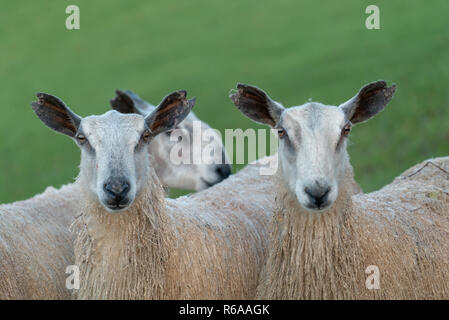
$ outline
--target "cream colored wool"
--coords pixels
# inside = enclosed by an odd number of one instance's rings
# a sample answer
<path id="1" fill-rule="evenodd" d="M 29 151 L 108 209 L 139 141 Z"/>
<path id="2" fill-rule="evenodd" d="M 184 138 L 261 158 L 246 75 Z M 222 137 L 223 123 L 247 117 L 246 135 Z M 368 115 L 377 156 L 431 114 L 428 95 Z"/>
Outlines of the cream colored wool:
<path id="1" fill-rule="evenodd" d="M 72 292 L 66 288 L 66 267 L 75 263 L 73 248 L 74 234 L 69 231 L 69 226 L 79 213 L 80 197 L 80 191 L 77 184 L 69 184 L 57 189 L 49 186 L 43 193 L 23 201 L 0 205 L 0 280 L 0 299 L 68 299 L 72 298 Z M 253 166 L 234 174 L 233 179 L 239 184 L 225 187 L 220 184 L 215 186 L 213 190 L 203 191 L 200 195 L 196 194 L 182 198 L 192 201 L 200 202 L 209 197 L 206 202 L 232 210 L 232 202 L 238 202 L 234 205 L 239 207 L 238 201 L 242 201 L 241 195 L 248 195 L 260 189 L 267 193 L 262 202 L 268 207 L 274 207 L 274 200 L 271 190 L 266 190 L 271 184 L 263 184 L 270 177 L 258 176 L 258 166 Z M 253 204 L 244 204 L 243 207 L 250 206 L 259 210 L 263 209 L 263 205 Z"/>
<path id="2" fill-rule="evenodd" d="M 74 234 L 69 231 L 69 227 L 79 212 L 80 199 L 81 195 L 77 184 L 69 184 L 57 189 L 49 186 L 44 192 L 29 199 L 8 204 L 0 205 L 0 271 L 0 299 L 69 299 L 73 296 L 71 290 L 66 289 L 66 267 L 75 263 L 73 248 Z M 260 189 L 266 193 L 261 206 L 257 203 L 244 204 L 243 207 L 250 207 L 258 211 L 264 209 L 263 204 L 270 208 L 274 208 L 274 200 L 270 185 L 266 182 L 269 177 L 265 176 L 259 176 L 257 171 L 259 167 L 255 165 L 237 173 L 231 178 L 238 183 L 230 187 L 227 180 L 211 189 L 183 198 L 187 201 L 202 202 L 203 200 L 213 206 L 220 206 L 230 211 L 234 207 L 239 207 L 243 195 L 248 196 Z M 173 200 L 167 199 L 168 205 Z M 195 212 L 191 212 L 194 220 Z M 267 236 L 259 241 L 263 242 Z"/>
<path id="3" fill-rule="evenodd" d="M 341 186 L 338 199 L 330 209 L 322 214 L 305 212 L 282 181 L 280 174 L 272 188 L 278 189 L 276 206 L 270 238 L 268 262 L 264 266 L 256 298 L 267 299 L 449 299 L 449 175 L 430 164 L 414 175 L 425 163 L 414 166 L 379 191 L 366 194 L 352 192 L 354 183 L 352 168 L 348 162 L 345 179 Z M 378 266 L 380 273 L 380 289 L 369 290 L 364 283 L 369 275 L 364 270 L 371 265 Z M 447 171 L 449 167 L 449 157 L 430 160 Z"/>
<path id="4" fill-rule="evenodd" d="M 65 280 L 67 276 L 65 272 L 67 266 L 74 264 L 73 243 L 74 237 L 69 231 L 69 227 L 78 211 L 79 197 L 76 184 L 70 184 L 62 187 L 58 190 L 52 187 L 47 188 L 44 193 L 37 195 L 30 199 L 0 206 L 0 299 L 71 299 L 71 292 L 65 287 Z"/>
<path id="5" fill-rule="evenodd" d="M 108 213 L 95 199 L 85 201 L 81 215 L 74 226 L 78 234 L 75 246 L 76 264 L 80 266 L 80 288 L 76 295 L 80 299 L 254 299 L 259 274 L 267 254 L 268 224 L 274 208 L 274 193 L 271 180 L 274 176 L 259 176 L 259 165 L 250 165 L 219 184 L 195 194 L 174 199 L 164 199 L 164 192 L 153 172 L 146 185 L 128 211 L 115 215 Z"/>

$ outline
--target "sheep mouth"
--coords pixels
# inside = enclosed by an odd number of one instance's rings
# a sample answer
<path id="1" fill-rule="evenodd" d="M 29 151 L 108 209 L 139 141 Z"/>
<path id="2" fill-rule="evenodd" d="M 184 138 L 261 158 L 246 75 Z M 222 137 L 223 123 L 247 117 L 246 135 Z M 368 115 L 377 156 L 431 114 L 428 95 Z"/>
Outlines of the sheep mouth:
<path id="1" fill-rule="evenodd" d="M 331 207 L 332 203 L 326 203 L 319 206 L 316 205 L 311 203 L 309 203 L 304 206 L 304 207 L 306 210 L 312 213 L 321 213 L 325 212 Z"/>
<path id="2" fill-rule="evenodd" d="M 203 178 L 201 178 L 201 181 L 208 187 L 210 187 L 214 185 L 215 184 L 217 183 L 212 183 L 208 181 Z"/>
<path id="3" fill-rule="evenodd" d="M 104 206 L 107 210 L 108 211 L 112 213 L 118 213 L 126 210 L 130 207 L 131 201 L 121 202 L 109 202 L 108 200 L 108 202 L 104 204 Z"/>

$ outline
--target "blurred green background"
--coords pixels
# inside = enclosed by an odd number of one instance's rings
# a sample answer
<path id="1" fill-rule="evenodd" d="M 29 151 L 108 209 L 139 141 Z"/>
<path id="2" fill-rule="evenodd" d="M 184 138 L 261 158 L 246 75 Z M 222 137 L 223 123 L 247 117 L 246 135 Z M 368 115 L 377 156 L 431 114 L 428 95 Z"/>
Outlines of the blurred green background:
<path id="1" fill-rule="evenodd" d="M 397 94 L 385 111 L 369 122 L 356 127 L 352 134 L 352 143 L 349 149 L 357 180 L 366 191 L 377 189 L 417 162 L 432 157 L 449 155 L 449 1 L 260 1 L 251 0 L 229 1 L 206 0 L 172 1 L 153 0 L 149 1 L 54 1 L 3 1 L 0 11 L 0 95 L 2 99 L 0 121 L 0 203 L 24 199 L 44 190 L 49 185 L 57 186 L 72 181 L 78 172 L 79 150 L 67 137 L 52 132 L 39 121 L 30 108 L 35 92 L 42 91 L 58 95 L 81 116 L 108 111 L 108 102 L 116 88 L 130 89 L 155 104 L 168 92 L 182 88 L 198 98 L 195 110 L 200 117 L 217 129 L 258 127 L 241 115 L 226 96 L 237 82 L 251 83 L 267 90 L 272 97 L 288 106 L 301 104 L 310 98 L 328 104 L 338 104 L 353 96 L 363 84 L 380 78 L 398 84 Z M 65 7 L 71 4 L 79 5 L 81 13 L 81 30 L 68 31 L 65 27 Z M 380 7 L 381 30 L 366 30 L 365 25 L 365 7 L 373 3 Z"/>

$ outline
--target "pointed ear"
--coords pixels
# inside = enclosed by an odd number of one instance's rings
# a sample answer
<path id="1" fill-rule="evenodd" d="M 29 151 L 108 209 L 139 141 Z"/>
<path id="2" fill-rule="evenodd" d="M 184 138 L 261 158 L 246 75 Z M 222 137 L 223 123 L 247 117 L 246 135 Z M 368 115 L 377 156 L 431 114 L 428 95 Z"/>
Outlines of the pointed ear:
<path id="1" fill-rule="evenodd" d="M 153 112 L 150 113 L 145 119 L 147 126 L 155 136 L 156 135 L 162 132 L 173 129 L 188 116 L 195 103 L 196 99 L 186 100 L 187 92 L 184 90 L 179 90 L 166 96 Z"/>
<path id="2" fill-rule="evenodd" d="M 361 88 L 357 95 L 341 105 L 340 106 L 345 113 L 348 120 L 349 120 L 354 124 L 366 121 L 384 109 L 394 95 L 396 88 L 395 84 L 388 88 L 386 82 L 382 80 L 370 83 Z"/>
<path id="3" fill-rule="evenodd" d="M 145 117 L 151 110 L 148 103 L 143 100 L 136 94 L 129 90 L 123 91 L 118 89 L 114 92 L 116 92 L 116 96 L 112 99 L 110 101 L 111 108 L 119 112 L 124 113 L 134 113 L 139 114 Z"/>
<path id="4" fill-rule="evenodd" d="M 273 100 L 262 90 L 254 86 L 242 84 L 238 83 L 237 86 L 237 92 L 231 94 L 230 98 L 240 111 L 245 115 L 256 122 L 274 127 L 276 126 L 280 119 L 280 117 L 285 108 L 279 103 Z"/>
<path id="5" fill-rule="evenodd" d="M 56 131 L 67 135 L 71 137 L 74 137 L 79 127 L 81 120 L 81 118 L 69 109 L 62 100 L 55 96 L 43 93 L 37 93 L 38 102 L 32 102 L 32 108 L 41 121 L 50 128 Z"/>

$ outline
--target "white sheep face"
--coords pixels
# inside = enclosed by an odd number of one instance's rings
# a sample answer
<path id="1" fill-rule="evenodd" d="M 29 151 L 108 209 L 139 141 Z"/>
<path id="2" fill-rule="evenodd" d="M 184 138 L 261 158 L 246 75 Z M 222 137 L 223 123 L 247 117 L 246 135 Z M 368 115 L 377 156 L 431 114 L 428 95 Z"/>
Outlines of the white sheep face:
<path id="1" fill-rule="evenodd" d="M 75 139 L 82 150 L 80 170 L 80 179 L 94 197 L 110 212 L 118 212 L 129 207 L 137 194 L 141 189 L 142 183 L 148 176 L 148 171 L 150 166 L 147 146 L 149 142 L 148 137 L 144 138 L 145 122 L 142 116 L 131 114 L 121 114 L 116 111 L 110 111 L 100 116 L 89 116 L 82 120 Z"/>
<path id="2" fill-rule="evenodd" d="M 164 184 L 170 187 L 184 189 L 202 190 L 220 182 L 231 174 L 232 168 L 229 162 L 228 157 L 220 136 L 205 123 L 197 119 L 192 113 L 173 130 L 159 135 L 153 139 L 149 146 L 150 152 L 153 158 L 153 162 L 155 170 L 158 176 Z M 186 150 L 191 150 L 189 163 L 175 163 L 172 161 L 166 161 L 173 150 L 177 150 L 174 146 L 181 143 L 187 143 Z M 213 150 L 219 150 L 222 155 L 222 163 L 215 163 L 214 155 L 205 151 L 206 146 Z M 194 126 L 197 128 L 201 141 L 201 148 L 195 148 L 193 144 Z M 193 162 L 194 152 L 197 152 L 197 158 L 203 157 L 200 163 Z"/>
<path id="3" fill-rule="evenodd" d="M 352 125 L 367 120 L 382 110 L 392 98 L 395 91 L 395 85 L 388 88 L 385 81 L 376 81 L 365 86 L 352 98 L 339 106 L 329 106 L 314 102 L 286 109 L 279 103 L 273 100 L 262 90 L 253 86 L 241 84 L 237 84 L 238 91 L 230 96 L 234 104 L 247 116 L 257 122 L 266 124 L 278 130 L 280 138 L 279 151 L 279 159 L 283 178 L 291 193 L 295 195 L 298 202 L 304 209 L 314 212 L 323 212 L 330 208 L 336 201 L 348 161 L 348 156 L 346 150 L 346 141 Z"/>
<path id="4" fill-rule="evenodd" d="M 226 151 L 220 136 L 205 123 L 197 118 L 192 111 L 174 130 L 168 131 L 155 137 L 149 145 L 150 153 L 153 159 L 152 163 L 155 170 L 162 183 L 168 187 L 184 189 L 202 190 L 220 182 L 231 174 L 232 170 Z M 120 90 L 116 90 L 116 95 L 110 102 L 112 108 L 123 113 L 136 113 L 145 117 L 155 109 L 155 106 L 142 99 L 136 94 L 129 90 L 124 91 Z M 176 163 L 173 161 L 168 161 L 170 153 L 175 150 L 174 145 L 180 143 L 187 144 L 187 149 L 191 150 L 189 163 Z M 222 155 L 221 163 L 216 161 L 214 153 L 210 153 L 204 152 L 206 147 L 215 150 L 219 150 Z M 193 148 L 195 129 L 201 141 L 201 148 Z M 194 152 L 197 152 L 196 156 L 200 158 L 203 157 L 203 161 L 197 163 L 193 161 Z"/>
<path id="5" fill-rule="evenodd" d="M 181 90 L 166 96 L 156 109 L 145 117 L 137 114 L 124 114 L 113 110 L 99 116 L 90 116 L 83 119 L 74 113 L 57 97 L 42 93 L 37 94 L 39 101 L 32 103 L 32 108 L 40 119 L 49 127 L 74 139 L 82 151 L 79 180 L 86 191 L 102 204 L 106 210 L 112 213 L 120 212 L 129 208 L 149 178 L 149 173 L 152 169 L 148 145 L 159 134 L 174 129 L 180 122 L 184 120 L 191 110 L 195 101 L 186 99 L 186 92 Z"/>
<path id="6" fill-rule="evenodd" d="M 347 133 L 344 129 L 349 127 L 350 123 L 346 118 L 344 113 L 340 108 L 332 106 L 326 106 L 319 103 L 308 103 L 304 105 L 286 109 L 281 116 L 277 127 L 280 131 L 279 156 L 283 177 L 290 190 L 295 194 L 298 201 L 304 208 L 317 212 L 326 210 L 333 204 L 338 195 L 338 186 L 344 174 L 346 154 L 346 143 Z"/>

